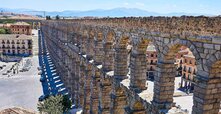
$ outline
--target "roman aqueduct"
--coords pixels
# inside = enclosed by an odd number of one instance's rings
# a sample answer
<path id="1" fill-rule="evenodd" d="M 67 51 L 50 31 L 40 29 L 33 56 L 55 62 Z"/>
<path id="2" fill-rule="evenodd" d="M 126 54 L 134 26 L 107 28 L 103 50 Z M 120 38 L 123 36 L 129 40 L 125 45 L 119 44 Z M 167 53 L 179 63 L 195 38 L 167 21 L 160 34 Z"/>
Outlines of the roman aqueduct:
<path id="1" fill-rule="evenodd" d="M 192 114 L 217 114 L 220 108 L 221 94 L 221 17 L 191 17 L 184 16 L 180 17 L 165 17 L 125 18 L 111 18 L 89 19 L 61 20 L 51 20 L 42 22 L 42 30 L 50 53 L 57 70 L 70 94 L 76 107 L 82 107 L 83 113 L 88 114 L 110 114 L 159 114 L 168 112 L 175 104 L 173 99 L 176 68 L 174 63 L 174 59 L 179 47 L 184 46 L 188 47 L 192 52 L 197 62 L 197 75 L 195 79 L 196 83 L 193 95 L 193 101 Z M 148 92 L 148 84 L 146 80 L 146 48 L 149 42 L 153 42 L 158 53 L 158 60 L 153 92 L 152 96 Z M 128 67 L 128 53 L 127 46 L 132 44 L 132 49 L 130 53 L 130 64 Z"/>

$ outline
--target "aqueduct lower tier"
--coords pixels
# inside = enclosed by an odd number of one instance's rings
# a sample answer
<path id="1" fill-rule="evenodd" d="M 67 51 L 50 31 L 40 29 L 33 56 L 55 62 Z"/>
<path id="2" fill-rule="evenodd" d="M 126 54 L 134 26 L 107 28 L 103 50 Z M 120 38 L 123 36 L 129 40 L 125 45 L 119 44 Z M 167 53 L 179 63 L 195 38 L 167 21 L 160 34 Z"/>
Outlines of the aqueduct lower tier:
<path id="1" fill-rule="evenodd" d="M 194 91 L 193 100 L 192 114 L 217 114 L 220 108 L 221 92 L 221 18 L 219 17 L 166 17 L 150 17 L 146 18 L 118 18 L 88 19 L 52 21 L 42 21 L 42 30 L 44 34 L 49 51 L 61 77 L 69 91 L 74 103 L 78 107 L 82 107 L 83 113 L 88 114 L 110 114 L 108 113 L 117 114 L 129 113 L 138 114 L 158 114 L 166 112 L 175 106 L 173 98 L 176 69 L 174 62 L 175 56 L 180 46 L 186 46 L 191 50 L 196 59 L 197 69 L 196 83 Z M 153 42 L 158 53 L 158 60 L 153 93 L 152 97 L 148 97 L 146 77 L 146 59 L 145 52 L 149 42 Z M 128 41 L 132 46 L 132 50 L 130 54 L 130 68 L 127 61 L 128 54 L 127 47 Z"/>

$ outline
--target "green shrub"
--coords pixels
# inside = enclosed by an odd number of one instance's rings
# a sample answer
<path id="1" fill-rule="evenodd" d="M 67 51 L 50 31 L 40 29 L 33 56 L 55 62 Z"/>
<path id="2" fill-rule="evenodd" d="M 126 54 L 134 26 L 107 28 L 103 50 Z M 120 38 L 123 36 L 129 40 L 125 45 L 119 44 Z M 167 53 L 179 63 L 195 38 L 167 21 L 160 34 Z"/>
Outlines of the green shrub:
<path id="1" fill-rule="evenodd" d="M 71 103 L 72 105 L 70 98 L 69 100 L 68 96 L 56 95 L 58 96 L 51 96 L 42 102 L 39 102 L 38 105 L 38 109 L 40 113 L 53 114 L 60 114 L 68 112 L 71 107 Z"/>

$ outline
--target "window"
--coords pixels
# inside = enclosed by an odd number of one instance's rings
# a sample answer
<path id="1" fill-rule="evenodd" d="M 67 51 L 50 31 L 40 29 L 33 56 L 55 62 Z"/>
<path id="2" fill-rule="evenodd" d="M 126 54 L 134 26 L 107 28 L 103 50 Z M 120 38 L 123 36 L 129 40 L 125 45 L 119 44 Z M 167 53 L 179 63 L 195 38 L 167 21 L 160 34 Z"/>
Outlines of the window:
<path id="1" fill-rule="evenodd" d="M 154 57 L 154 54 L 151 54 L 151 57 Z"/>
<path id="2" fill-rule="evenodd" d="M 153 67 L 151 65 L 150 70 L 151 71 L 153 71 Z"/>
<path id="3" fill-rule="evenodd" d="M 150 64 L 153 64 L 153 60 L 152 59 Z"/>

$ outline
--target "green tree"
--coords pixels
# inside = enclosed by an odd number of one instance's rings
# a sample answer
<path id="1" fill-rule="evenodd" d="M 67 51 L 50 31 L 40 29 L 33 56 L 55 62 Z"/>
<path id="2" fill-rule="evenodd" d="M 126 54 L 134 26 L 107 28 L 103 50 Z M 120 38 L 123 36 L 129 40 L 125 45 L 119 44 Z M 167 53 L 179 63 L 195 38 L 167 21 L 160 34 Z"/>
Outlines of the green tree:
<path id="1" fill-rule="evenodd" d="M 56 17 L 56 20 L 59 20 L 60 18 L 58 14 Z"/>
<path id="2" fill-rule="evenodd" d="M 51 17 L 50 16 L 46 16 L 46 20 L 51 20 Z"/>
<path id="3" fill-rule="evenodd" d="M 71 107 L 72 103 L 68 96 L 66 95 L 64 95 L 63 98 L 62 102 L 63 106 L 63 112 L 68 112 Z"/>
<path id="4" fill-rule="evenodd" d="M 69 96 L 56 95 L 58 96 L 51 96 L 42 102 L 39 102 L 38 105 L 38 109 L 40 113 L 53 114 L 60 114 L 68 112 L 71 107 L 71 102 L 69 98 L 67 97 Z"/>
<path id="5" fill-rule="evenodd" d="M 2 28 L 0 28 L 0 34 L 6 34 L 6 30 Z"/>
<path id="6" fill-rule="evenodd" d="M 11 30 L 9 29 L 5 29 L 6 33 L 7 34 L 11 34 Z"/>

